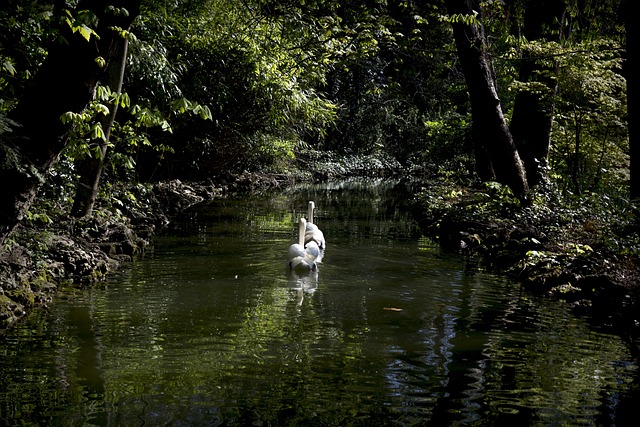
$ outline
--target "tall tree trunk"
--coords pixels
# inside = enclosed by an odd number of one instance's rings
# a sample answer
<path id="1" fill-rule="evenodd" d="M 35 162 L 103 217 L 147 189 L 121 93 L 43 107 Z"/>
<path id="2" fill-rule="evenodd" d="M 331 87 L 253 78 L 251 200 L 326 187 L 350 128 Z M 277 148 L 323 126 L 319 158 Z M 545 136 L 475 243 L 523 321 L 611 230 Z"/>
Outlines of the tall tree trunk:
<path id="1" fill-rule="evenodd" d="M 552 77 L 555 73 L 555 68 L 543 65 L 531 55 L 526 55 L 521 62 L 518 79 L 522 82 L 534 82 L 541 83 L 546 87 L 546 91 L 542 92 L 539 87 L 536 91 L 527 90 L 521 91 L 516 95 L 510 127 L 512 136 L 525 167 L 529 188 L 539 184 L 545 175 L 544 170 L 547 165 L 551 142 L 551 134 L 554 111 L 554 105 L 553 100 L 557 90 L 557 80 Z M 526 0 L 525 7 L 523 34 L 528 40 L 537 40 L 549 37 L 548 31 L 556 26 L 561 25 L 566 8 L 565 2 L 554 0 Z M 562 37 L 562 31 L 557 32 Z"/>
<path id="2" fill-rule="evenodd" d="M 100 177 L 102 173 L 110 139 L 112 129 L 118 109 L 119 102 L 119 98 L 116 98 L 111 106 L 110 114 L 102 124 L 105 135 L 104 141 L 100 141 L 98 156 L 87 157 L 76 162 L 77 169 L 79 176 L 73 205 L 71 215 L 77 217 L 83 217 L 91 214 L 97 197 L 99 186 Z M 117 60 L 112 61 L 106 72 L 107 76 L 106 79 L 111 91 L 120 95 L 122 91 L 122 87 L 126 65 L 128 45 L 127 39 L 113 40 L 118 46 Z"/>
<path id="3" fill-rule="evenodd" d="M 640 71 L 640 26 L 637 21 L 635 8 L 633 8 L 631 0 L 627 0 L 625 6 L 626 54 L 626 63 L 625 71 L 627 84 L 628 120 L 628 126 L 630 153 L 630 196 L 633 201 L 640 202 L 640 79 L 639 75 Z"/>
<path id="4" fill-rule="evenodd" d="M 490 159 L 497 181 L 510 187 L 514 194 L 522 199 L 528 192 L 528 186 L 523 165 L 504 117 L 498 95 L 492 66 L 485 49 L 484 36 L 480 25 L 453 22 L 452 26 L 459 57 L 470 95 L 472 111 L 472 135 L 476 145 L 485 147 Z M 445 0 L 449 15 L 455 15 L 459 14 L 472 16 L 474 10 L 481 10 L 478 4 L 472 0 Z"/>
<path id="5" fill-rule="evenodd" d="M 546 79 L 542 82 L 547 87 L 548 91 L 545 95 L 539 91 L 520 91 L 516 96 L 510 127 L 511 133 L 525 167 L 527 180 L 529 187 L 533 187 L 541 182 L 545 175 L 551 143 L 551 134 L 554 111 L 553 97 L 557 90 L 557 82 L 553 79 Z M 519 79 L 524 82 L 538 80 L 535 76 L 537 71 L 542 71 L 541 67 L 533 64 L 533 60 L 524 60 L 529 63 L 521 66 Z"/>
<path id="6" fill-rule="evenodd" d="M 102 77 L 104 70 L 97 65 L 96 58 L 103 57 L 107 67 L 115 54 L 113 39 L 122 37 L 112 27 L 127 29 L 139 12 L 140 0 L 81 0 L 75 10 L 88 10 L 93 12 L 100 21 L 96 31 L 100 35 L 100 39 L 92 37 L 90 43 L 78 33 L 73 33 L 67 24 L 62 23 L 58 40 L 49 50 L 47 57 L 34 79 L 32 85 L 9 117 L 21 125 L 12 143 L 0 142 L 0 181 L 12 185 L 5 185 L 0 196 L 0 242 L 4 242 L 8 235 L 22 219 L 29 208 L 48 171 L 68 142 L 69 127 L 61 123 L 60 117 L 68 111 L 81 112 L 93 98 L 96 86 Z M 125 8 L 129 14 L 114 14 L 109 5 Z M 65 2 L 56 2 L 64 8 Z M 64 11 L 58 10 L 58 16 Z"/>

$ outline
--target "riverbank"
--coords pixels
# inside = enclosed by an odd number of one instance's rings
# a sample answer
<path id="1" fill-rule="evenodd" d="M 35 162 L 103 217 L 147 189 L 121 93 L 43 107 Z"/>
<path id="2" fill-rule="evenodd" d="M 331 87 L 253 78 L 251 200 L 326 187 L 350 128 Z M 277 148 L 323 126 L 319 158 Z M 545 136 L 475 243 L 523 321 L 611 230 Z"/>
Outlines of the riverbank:
<path id="1" fill-rule="evenodd" d="M 414 203 L 414 214 L 424 234 L 438 241 L 444 250 L 460 253 L 481 268 L 508 275 L 520 281 L 529 291 L 564 300 L 579 313 L 592 316 L 598 323 L 637 340 L 640 335 L 638 316 L 640 312 L 640 261 L 636 251 L 625 245 L 638 230 L 629 229 L 623 220 L 603 220 L 595 211 L 578 214 L 549 199 L 524 209 L 500 187 L 493 185 L 477 188 L 435 183 L 419 190 Z M 22 318 L 32 309 L 46 306 L 60 287 L 73 286 L 80 287 L 103 280 L 111 271 L 143 254 L 152 238 L 174 218 L 190 206 L 235 192 L 247 192 L 286 185 L 305 178 L 286 175 L 247 174 L 219 183 L 184 183 L 177 180 L 136 187 L 136 209 L 101 210 L 89 219 L 73 219 L 60 212 L 47 226 L 39 226 L 30 221 L 16 232 L 8 249 L 0 254 L 0 332 Z M 615 236 L 620 236 L 618 246 L 614 247 Z"/>
<path id="2" fill-rule="evenodd" d="M 565 200 L 533 200 L 530 206 L 521 207 L 519 202 L 509 195 L 507 189 L 495 184 L 474 188 L 441 183 L 420 189 L 415 199 L 414 214 L 424 234 L 438 241 L 444 250 L 460 253 L 481 268 L 513 277 L 529 291 L 566 301 L 577 313 L 590 316 L 595 323 L 630 339 L 639 353 L 638 342 L 640 335 L 640 259 L 636 245 L 639 229 L 606 208 L 592 208 L 586 203 L 579 209 L 568 208 Z"/>
<path id="3" fill-rule="evenodd" d="M 135 191 L 136 208 L 127 210 L 100 208 L 89 218 L 78 219 L 69 217 L 65 210 L 49 209 L 47 214 L 32 217 L 19 226 L 5 245 L 5 250 L 0 252 L 0 333 L 24 317 L 34 308 L 45 308 L 60 288 L 68 286 L 82 287 L 102 280 L 124 262 L 128 262 L 144 253 L 154 235 L 169 223 L 171 218 L 193 205 L 221 195 L 224 189 L 209 184 L 185 183 L 175 180 L 147 186 L 139 186 L 128 191 Z"/>

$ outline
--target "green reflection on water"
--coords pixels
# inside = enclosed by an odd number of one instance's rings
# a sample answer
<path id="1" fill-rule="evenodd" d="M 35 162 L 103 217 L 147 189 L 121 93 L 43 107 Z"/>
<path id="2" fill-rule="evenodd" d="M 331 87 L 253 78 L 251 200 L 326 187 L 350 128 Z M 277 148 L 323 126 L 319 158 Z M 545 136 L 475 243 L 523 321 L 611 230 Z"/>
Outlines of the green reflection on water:
<path id="1" fill-rule="evenodd" d="M 583 319 L 573 317 L 564 305 L 529 295 L 512 283 L 481 272 L 467 270 L 462 260 L 442 254 L 433 243 L 420 236 L 404 205 L 408 197 L 399 188 L 382 181 L 378 185 L 354 183 L 309 187 L 244 199 L 215 201 L 211 206 L 190 212 L 167 236 L 157 239 L 155 252 L 114 276 L 106 286 L 67 296 L 13 331 L 0 348 L 0 417 L 2 424 L 95 425 L 263 425 L 360 425 L 365 423 L 406 425 L 497 424 L 602 425 L 630 407 L 638 372 L 623 342 L 617 337 L 592 331 Z M 330 241 L 317 275 L 295 278 L 286 271 L 284 253 L 295 237 L 295 221 L 311 198 L 319 205 L 317 221 Z"/>

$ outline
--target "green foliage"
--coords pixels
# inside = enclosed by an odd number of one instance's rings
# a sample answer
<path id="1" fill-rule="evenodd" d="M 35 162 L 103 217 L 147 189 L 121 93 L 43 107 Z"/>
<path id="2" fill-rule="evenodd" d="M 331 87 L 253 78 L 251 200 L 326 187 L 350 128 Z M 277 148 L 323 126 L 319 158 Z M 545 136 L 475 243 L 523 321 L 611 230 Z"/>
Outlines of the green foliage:
<path id="1" fill-rule="evenodd" d="M 172 9 L 151 13 L 137 23 L 138 41 L 132 45 L 134 55 L 128 87 L 141 99 L 181 98 L 187 98 L 203 106 L 198 112 L 204 117 L 211 117 L 211 122 L 196 125 L 190 117 L 174 121 L 174 136 L 167 142 L 176 152 L 175 159 L 181 169 L 188 169 L 189 174 L 199 173 L 216 174 L 229 167 L 236 171 L 263 167 L 272 168 L 275 163 L 288 168 L 286 160 L 302 140 L 320 138 L 335 118 L 336 106 L 320 93 L 315 85 L 324 79 L 319 66 L 301 46 L 312 34 L 307 26 L 292 26 L 288 16 L 261 16 L 261 10 L 244 7 L 234 2 L 221 0 L 190 4 L 187 9 L 179 9 L 189 14 L 176 19 Z M 186 106 L 183 101 L 177 101 L 173 109 L 183 110 Z M 323 25 L 328 28 L 331 20 L 326 18 Z M 268 163 L 260 166 L 261 159 Z"/>
<path id="2" fill-rule="evenodd" d="M 520 223 L 535 224 L 541 234 L 546 236 L 553 241 L 557 241 L 562 249 L 562 254 L 571 253 L 582 255 L 590 250 L 602 252 L 613 252 L 627 254 L 640 254 L 640 236 L 634 227 L 636 207 L 624 196 L 622 191 L 615 191 L 608 193 L 602 190 L 595 192 L 587 192 L 579 196 L 563 190 L 565 179 L 559 175 L 550 178 L 531 194 L 531 203 L 515 214 L 513 219 Z"/>
<path id="3" fill-rule="evenodd" d="M 27 223 L 34 225 L 41 225 L 39 226 L 46 225 L 44 226 L 51 224 L 53 221 L 49 215 L 45 212 L 38 212 L 28 211 L 25 217 Z"/>
<path id="4" fill-rule="evenodd" d="M 478 15 L 478 12 L 474 10 L 472 14 L 463 14 L 443 15 L 439 18 L 443 22 L 455 24 L 457 23 L 467 25 L 479 25 L 481 22 Z"/>
<path id="5" fill-rule="evenodd" d="M 376 43 L 367 43 L 366 54 L 346 56 L 329 78 L 329 92 L 338 104 L 342 105 L 339 115 L 338 128 L 330 134 L 324 144 L 324 148 L 346 153 L 372 154 L 383 151 L 407 165 L 423 162 L 438 163 L 437 154 L 439 150 L 429 134 L 428 123 L 444 120 L 451 114 L 450 106 L 451 99 L 464 91 L 464 86 L 453 78 L 449 81 L 450 59 L 447 49 L 450 38 L 448 24 L 439 20 L 439 9 L 430 5 L 403 2 L 400 8 L 385 4 L 370 12 L 365 19 L 355 5 L 350 11 L 349 19 L 358 20 L 363 18 L 368 37 Z M 433 76 L 445 76 L 446 85 Z M 446 139 L 442 137 L 440 141 L 450 141 L 456 137 Z M 353 43 L 357 43 L 362 39 L 358 36 Z"/>
<path id="6" fill-rule="evenodd" d="M 67 156 L 62 156 L 62 158 L 49 170 L 41 188 L 34 203 L 30 208 L 26 215 L 27 224 L 34 226 L 36 229 L 41 228 L 50 228 L 58 226 L 64 220 L 68 219 L 68 211 L 69 207 L 73 201 L 76 189 L 76 172 L 73 164 Z"/>
<path id="7" fill-rule="evenodd" d="M 4 2 L 0 8 L 0 111 L 8 112 L 12 109 L 21 95 L 24 88 L 35 73 L 47 54 L 46 45 L 55 35 L 50 29 L 50 25 L 53 15 L 53 6 L 44 2 L 33 0 L 26 0 L 18 2 Z"/>
<path id="8" fill-rule="evenodd" d="M 208 106 L 205 105 L 203 106 L 194 102 L 190 101 L 185 98 L 180 98 L 170 103 L 170 105 L 174 113 L 179 114 L 184 114 L 188 112 L 198 115 L 201 119 L 206 120 L 212 120 L 212 114 Z"/>
<path id="9" fill-rule="evenodd" d="M 8 134 L 12 132 L 12 129 L 18 124 L 13 121 L 0 112 L 0 141 L 4 134 Z"/>
<path id="10" fill-rule="evenodd" d="M 302 169 L 312 171 L 316 177 L 335 178 L 349 176 L 384 176 L 388 174 L 407 172 L 405 167 L 399 163 L 396 159 L 383 152 L 379 152 L 372 154 L 353 154 L 345 155 L 341 153 L 329 152 L 306 152 L 304 154 L 306 167 Z"/>
<path id="11" fill-rule="evenodd" d="M 555 172 L 568 177 L 566 189 L 578 194 L 588 191 L 617 188 L 628 179 L 628 145 L 626 123 L 626 82 L 621 73 L 622 61 L 617 44 L 610 40 L 601 40 L 596 43 L 581 44 L 579 53 L 568 52 L 560 58 L 559 92 L 556 104 L 556 115 L 554 125 L 554 143 L 551 160 L 552 166 Z"/>
<path id="12" fill-rule="evenodd" d="M 96 27 L 98 19 L 93 12 L 86 10 L 78 11 L 75 17 L 71 10 L 64 10 L 65 15 L 64 20 L 72 31 L 72 33 L 78 33 L 89 42 L 92 36 L 96 38 L 100 38 L 92 27 Z"/>
<path id="13" fill-rule="evenodd" d="M 267 172 L 288 172 L 294 164 L 295 154 L 294 150 L 298 141 L 294 140 L 280 139 L 274 139 L 274 136 L 257 134 L 250 142 L 252 156 L 244 163 L 249 169 Z"/>
<path id="14" fill-rule="evenodd" d="M 73 124 L 73 129 L 69 143 L 65 150 L 65 156 L 74 161 L 88 157 L 99 158 L 103 155 L 103 147 L 106 143 L 112 172 L 123 170 L 128 177 L 135 168 L 134 156 L 139 152 L 140 147 L 148 147 L 161 152 L 172 152 L 173 148 L 161 143 L 152 143 L 148 133 L 150 129 L 157 129 L 163 132 L 172 133 L 172 128 L 170 122 L 175 117 L 187 114 L 197 116 L 203 120 L 211 120 L 211 112 L 207 106 L 203 106 L 195 102 L 182 98 L 170 102 L 171 112 L 169 118 L 157 109 L 146 107 L 136 104 L 132 104 L 129 95 L 125 92 L 118 94 L 103 86 L 99 86 L 96 91 L 96 98 L 89 108 L 80 113 L 67 112 L 60 118 L 63 123 Z M 112 125 L 110 138 L 108 142 L 101 123 L 116 104 L 123 110 L 119 120 Z"/>
<path id="15" fill-rule="evenodd" d="M 12 76 L 15 76 L 16 72 L 16 69 L 13 63 L 11 58 L 0 58 L 0 62 L 2 63 L 2 70 Z"/>
<path id="16" fill-rule="evenodd" d="M 166 161 L 164 171 L 190 178 L 201 178 L 248 170 L 285 171 L 316 164 L 327 176 L 347 169 L 372 174 L 382 166 L 405 170 L 420 165 L 440 179 L 470 181 L 473 177 L 470 107 L 451 38 L 450 23 L 483 25 L 495 64 L 502 104 L 508 113 L 516 93 L 522 90 L 544 95 L 555 114 L 550 174 L 566 185 L 561 189 L 577 194 L 626 192 L 624 185 L 628 177 L 628 148 L 626 138 L 625 83 L 621 73 L 619 30 L 612 16 L 618 2 L 568 2 L 564 21 L 538 29 L 539 40 L 527 40 L 523 34 L 528 11 L 523 2 L 483 2 L 477 13 L 444 17 L 441 2 L 343 2 L 322 0 L 292 1 L 253 0 L 242 2 L 227 0 L 194 0 L 175 2 L 142 2 L 142 13 L 130 31 L 112 28 L 131 41 L 125 85 L 126 92 L 119 96 L 99 86 L 95 100 L 86 111 L 65 114 L 61 120 L 74 126 L 73 141 L 65 153 L 70 160 L 99 155 L 107 136 L 106 121 L 115 102 L 121 108 L 111 131 L 108 175 L 131 177 L 137 161 L 157 166 L 157 161 Z M 60 35 L 50 29 L 51 22 L 59 22 L 93 43 L 96 16 L 70 8 L 57 17 L 51 4 L 27 1 L 0 8 L 0 111 L 6 116 L 13 108 L 29 78 L 45 58 L 47 43 Z M 519 82 L 517 78 L 522 57 L 535 58 L 544 69 L 537 82 Z M 560 85 L 556 94 L 540 81 L 554 78 Z M 498 189 L 485 187 L 480 191 L 501 199 Z M 3 120 L 0 129 L 6 137 L 10 122 Z M 128 13 L 123 9 L 111 8 L 113 14 Z M 104 66 L 104 58 L 96 57 L 96 62 Z"/>
<path id="17" fill-rule="evenodd" d="M 468 116 L 463 116 L 452 112 L 449 116 L 440 117 L 425 121 L 427 139 L 422 152 L 417 158 L 417 163 L 422 164 L 429 168 L 436 168 L 438 176 L 456 177 L 457 182 L 464 182 L 472 175 L 473 167 L 472 150 L 470 146 L 470 140 L 471 124 Z"/>

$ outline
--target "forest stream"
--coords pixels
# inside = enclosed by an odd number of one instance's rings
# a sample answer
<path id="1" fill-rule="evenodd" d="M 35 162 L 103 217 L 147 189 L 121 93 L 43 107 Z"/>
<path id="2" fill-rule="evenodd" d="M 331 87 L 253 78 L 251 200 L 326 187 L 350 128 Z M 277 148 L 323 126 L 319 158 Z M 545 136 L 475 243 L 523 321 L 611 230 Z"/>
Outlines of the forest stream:
<path id="1" fill-rule="evenodd" d="M 64 292 L 45 310 L 37 310 L 0 338 L 0 425 L 111 426 L 297 425 L 301 426 L 450 425 L 629 425 L 640 399 L 640 371 L 622 338 L 598 329 L 561 302 L 528 293 L 518 284 L 469 265 L 462 256 L 442 252 L 437 244 L 422 236 L 407 206 L 413 190 L 408 183 L 371 179 L 304 185 L 257 195 L 218 199 L 191 209 L 153 242 L 152 250 L 139 260 L 125 265 L 101 286 Z M 306 213 L 308 200 L 316 202 L 315 220 L 328 242 L 317 271 L 299 275 L 289 272 L 286 262 L 287 247 L 296 240 L 296 220 Z"/>

